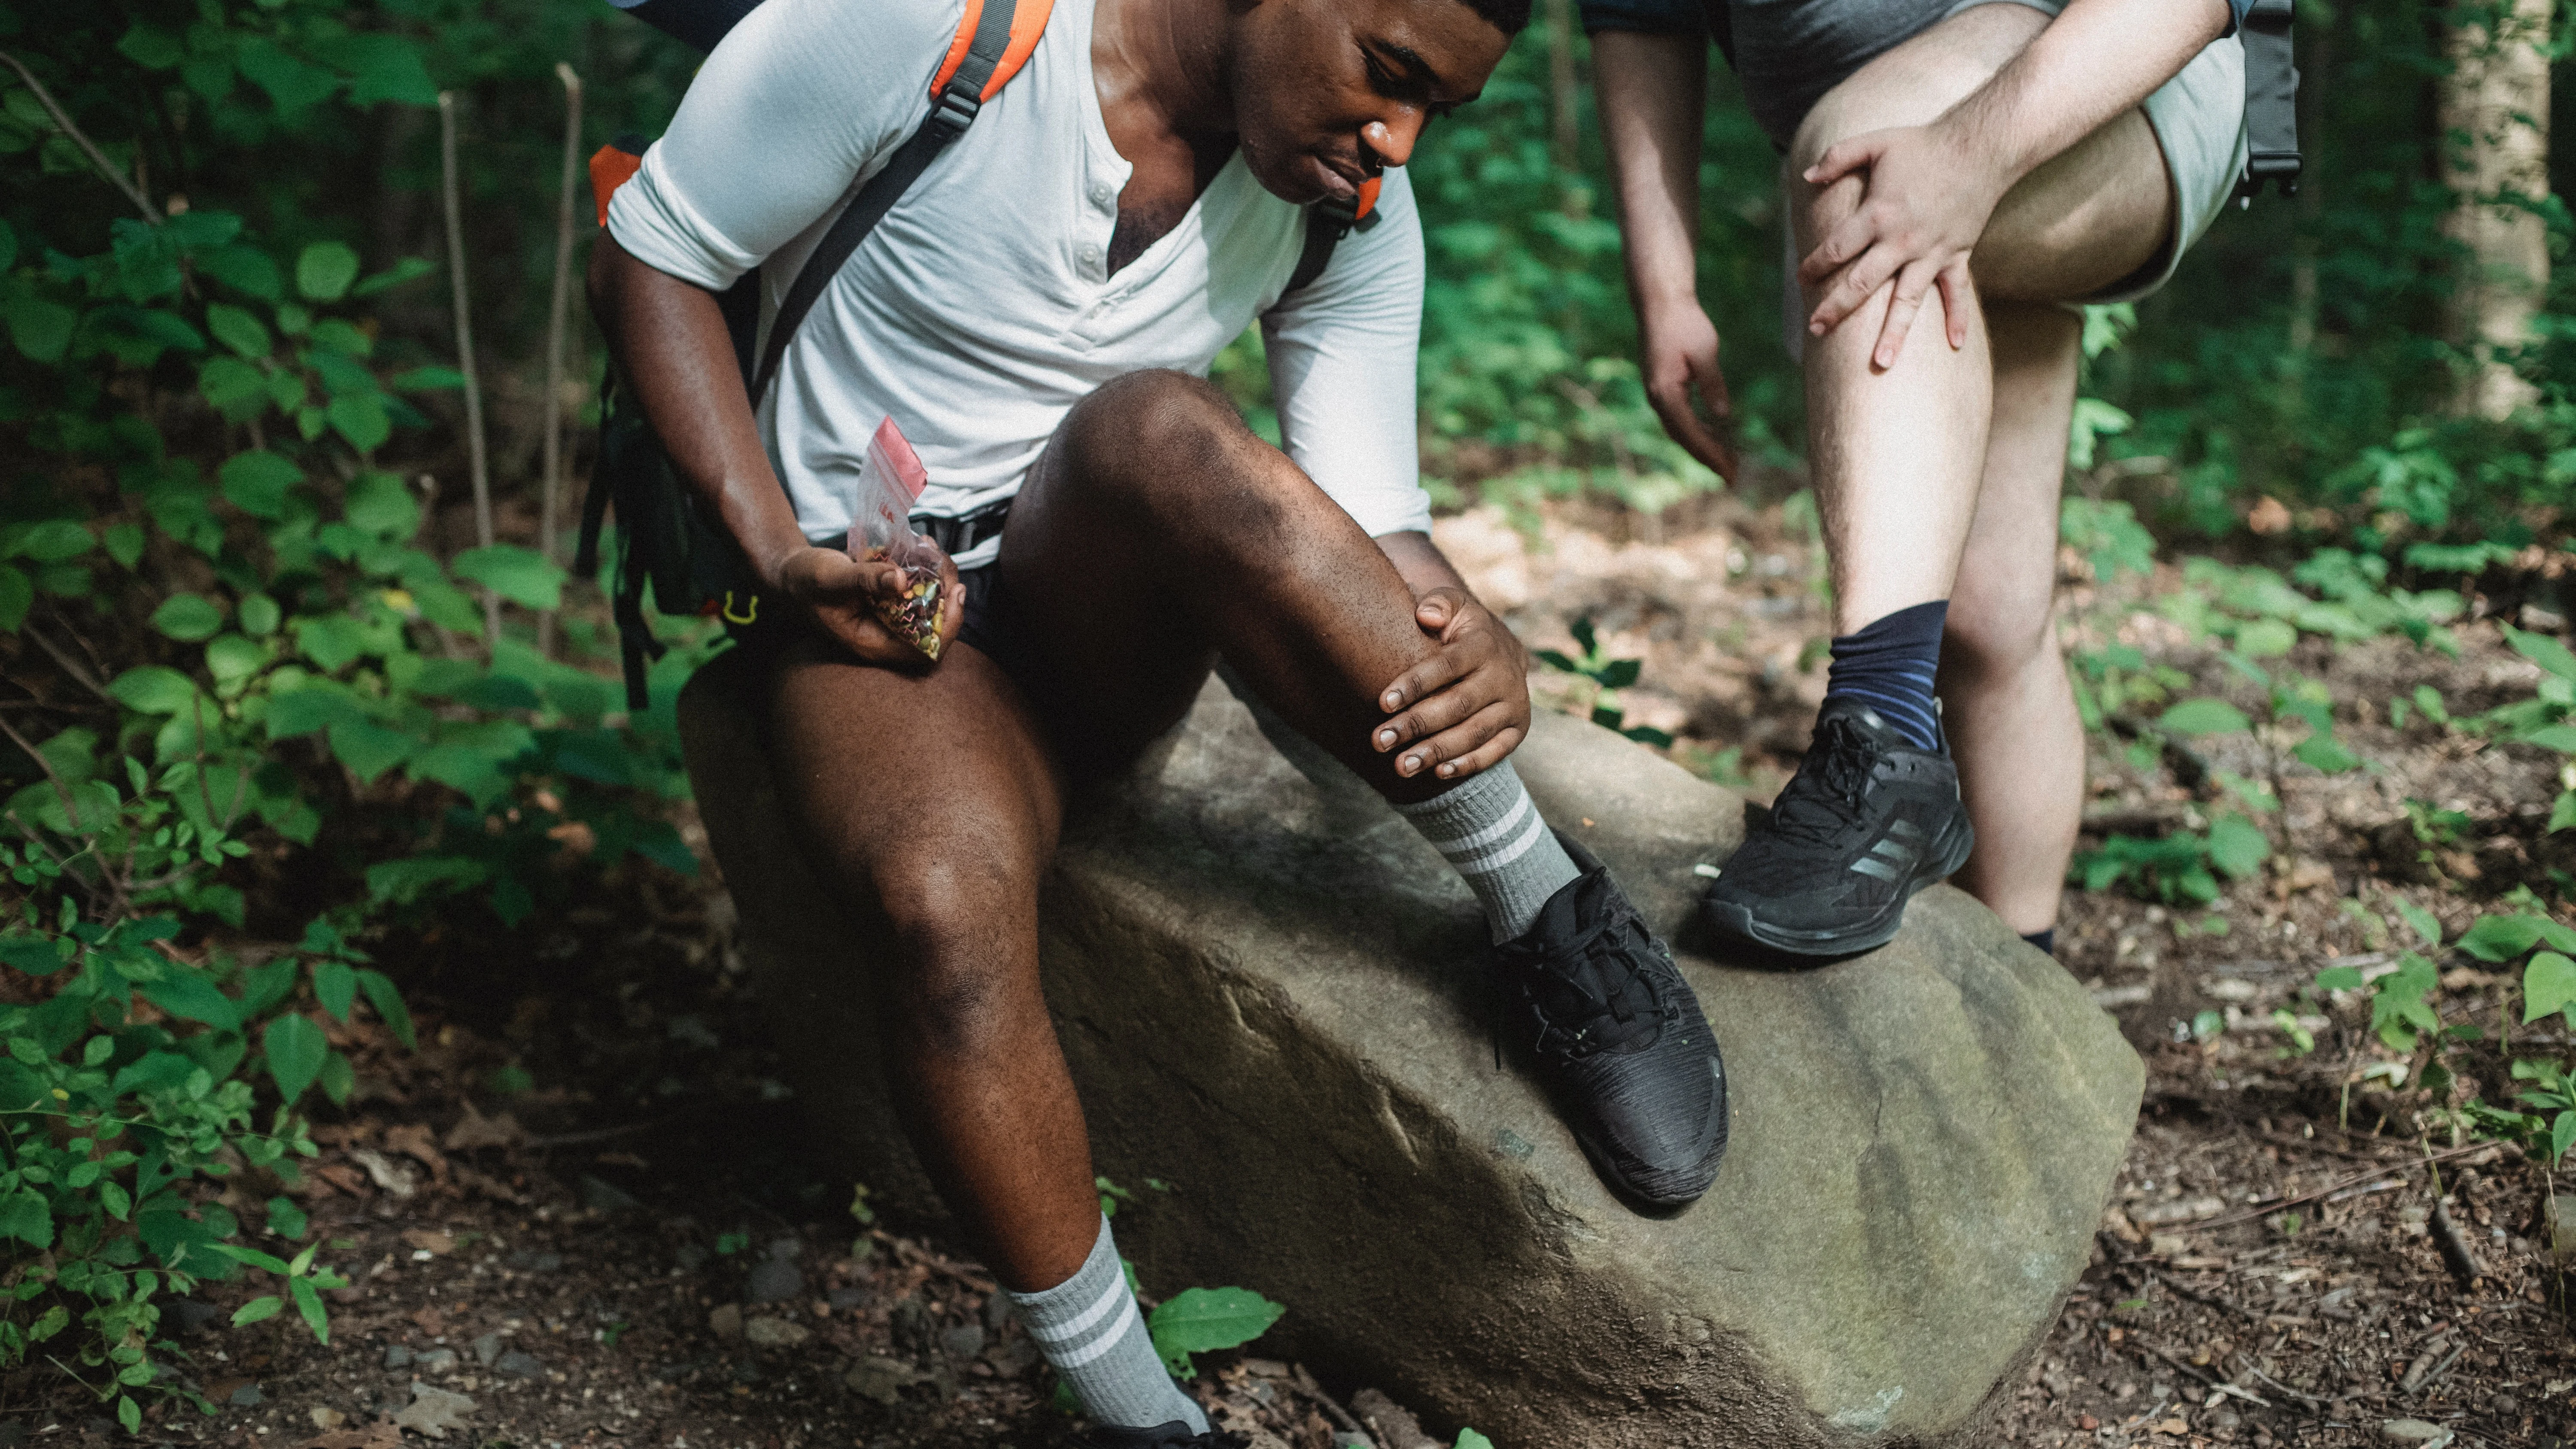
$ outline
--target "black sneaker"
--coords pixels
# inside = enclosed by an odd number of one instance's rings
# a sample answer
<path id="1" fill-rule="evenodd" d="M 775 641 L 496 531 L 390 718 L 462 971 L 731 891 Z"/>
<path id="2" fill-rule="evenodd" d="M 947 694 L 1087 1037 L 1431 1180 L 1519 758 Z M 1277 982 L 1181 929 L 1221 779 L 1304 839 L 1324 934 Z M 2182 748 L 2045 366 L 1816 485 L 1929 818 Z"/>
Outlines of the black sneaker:
<path id="1" fill-rule="evenodd" d="M 1654 1209 L 1678 1209 L 1702 1196 L 1716 1175 L 1727 1141 L 1727 1097 L 1719 1050 L 1692 990 L 1601 863 L 1579 843 L 1558 834 L 1582 874 L 1550 898 L 1527 933 L 1497 948 L 1497 962 L 1514 1020 L 1531 1033 L 1540 1076 L 1600 1175 L 1615 1189 Z"/>
<path id="2" fill-rule="evenodd" d="M 1076 1441 L 1085 1449 L 1250 1449 L 1250 1441 L 1242 1435 L 1216 1429 L 1195 1433 L 1182 1421 L 1173 1421 L 1151 1428 L 1141 1429 L 1098 1426 Z"/>
<path id="3" fill-rule="evenodd" d="M 1961 868 L 1971 852 L 1975 836 L 1959 794 L 1957 770 L 1946 752 L 1917 749 L 1866 704 L 1849 698 L 1825 701 L 1810 748 L 1796 776 L 1783 789 L 1767 823 L 1753 829 L 1703 898 L 1704 918 L 1721 934 L 1797 955 L 1844 956 L 1874 948 L 1893 938 L 1910 896 Z"/>

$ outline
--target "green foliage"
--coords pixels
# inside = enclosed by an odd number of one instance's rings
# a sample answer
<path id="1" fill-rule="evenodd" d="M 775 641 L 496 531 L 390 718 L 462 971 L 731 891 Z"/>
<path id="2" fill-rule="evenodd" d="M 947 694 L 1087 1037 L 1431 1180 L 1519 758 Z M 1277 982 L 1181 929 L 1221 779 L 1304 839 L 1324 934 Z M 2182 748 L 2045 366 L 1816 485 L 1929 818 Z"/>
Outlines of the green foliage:
<path id="1" fill-rule="evenodd" d="M 563 573 L 529 551 L 498 547 L 444 562 L 421 539 L 428 502 L 389 457 L 424 446 L 435 419 L 412 401 L 458 380 L 415 328 L 425 261 L 362 258 L 378 205 L 321 205 L 322 189 L 382 175 L 393 196 L 421 190 L 419 128 L 394 115 L 515 55 L 532 81 L 577 46 L 496 46 L 505 26 L 566 41 L 588 24 L 562 7 L 288 0 L 145 1 L 48 15 L 41 45 L 14 44 L 127 179 L 159 186 L 143 219 L 22 88 L 0 83 L 0 327 L 0 422 L 11 473 L 0 493 L 0 633 L 24 668 L 59 661 L 64 689 L 0 720 L 0 963 L 35 980 L 0 1013 L 0 1236 L 9 1243 L 0 1309 L 0 1369 L 43 1356 L 93 1389 L 131 1432 L 155 1387 L 160 1302 L 247 1269 L 276 1279 L 235 1322 L 284 1313 L 327 1340 L 330 1273 L 311 1244 L 277 1257 L 243 1239 L 304 1237 L 304 1214 L 280 1195 L 249 1223 L 224 1205 L 295 1180 L 311 1101 L 346 1102 L 356 1085 L 355 1041 L 414 1043 L 409 1007 L 364 946 L 405 916 L 484 909 L 513 922 L 567 886 L 554 862 L 573 833 L 595 867 L 634 858 L 694 868 L 661 807 L 683 789 L 668 701 L 693 659 L 665 661 L 651 712 L 622 716 L 610 680 L 487 631 L 472 585 L 528 607 L 558 603 Z M 298 882 L 291 899 L 256 889 L 272 873 Z M 217 942 L 294 942 L 252 954 Z"/>
<path id="2" fill-rule="evenodd" d="M 2069 882 L 2088 890 L 2102 890 L 2120 884 L 2139 897 L 2176 905 L 2185 901 L 2205 905 L 2218 900 L 2221 876 L 2237 881 L 2253 877 L 2271 853 L 2271 842 L 2259 825 L 2239 814 L 2214 815 L 2205 831 L 2179 830 L 2153 841 L 2113 833 L 2099 849 L 2078 852 L 2070 866 Z"/>
<path id="3" fill-rule="evenodd" d="M 1595 684 L 1587 715 L 1593 723 L 1659 749 L 1670 749 L 1675 739 L 1669 732 L 1643 726 L 1624 726 L 1625 714 L 1616 701 L 1616 691 L 1636 684 L 1642 668 L 1641 661 L 1633 659 L 1612 660 L 1598 640 L 1589 617 L 1574 620 L 1569 631 L 1584 654 L 1573 658 L 1559 651 L 1545 649 L 1534 651 L 1536 657 L 1553 669 L 1579 676 Z"/>

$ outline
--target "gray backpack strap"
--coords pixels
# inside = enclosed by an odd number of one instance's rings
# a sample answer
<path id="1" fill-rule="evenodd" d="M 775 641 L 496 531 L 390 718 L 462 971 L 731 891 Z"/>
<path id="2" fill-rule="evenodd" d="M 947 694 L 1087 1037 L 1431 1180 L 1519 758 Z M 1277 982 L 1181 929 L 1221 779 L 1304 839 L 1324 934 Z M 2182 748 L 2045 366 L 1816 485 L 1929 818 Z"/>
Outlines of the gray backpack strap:
<path id="1" fill-rule="evenodd" d="M 2297 131 L 2297 93 L 2299 77 L 2295 64 L 2292 38 L 2293 0 L 2254 0 L 2239 30 L 2244 52 L 2248 161 L 2235 193 L 2240 205 L 2248 204 L 2268 183 L 2277 183 L 2285 196 L 2296 195 L 2302 170 Z"/>
<path id="2" fill-rule="evenodd" d="M 985 0 L 969 49 L 920 126 L 883 168 L 866 183 L 838 217 L 791 284 L 772 323 L 748 392 L 756 407 L 775 374 L 789 340 L 827 285 L 873 228 L 944 149 L 967 129 L 980 110 L 980 97 L 1008 45 L 1018 0 Z"/>

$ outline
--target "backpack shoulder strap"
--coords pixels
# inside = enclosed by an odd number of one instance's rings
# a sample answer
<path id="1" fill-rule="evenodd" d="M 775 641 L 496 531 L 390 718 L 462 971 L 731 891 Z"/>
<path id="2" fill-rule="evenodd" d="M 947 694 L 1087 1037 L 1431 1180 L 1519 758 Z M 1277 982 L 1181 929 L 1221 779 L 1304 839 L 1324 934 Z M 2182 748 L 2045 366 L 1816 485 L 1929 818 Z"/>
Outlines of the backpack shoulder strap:
<path id="1" fill-rule="evenodd" d="M 2248 159 L 2235 196 L 2242 204 L 2259 195 L 2267 183 L 2277 182 L 2285 196 L 2297 193 L 2303 165 L 2297 134 L 2297 92 L 2300 78 L 2293 58 L 2293 0 L 2254 0 L 2239 29 L 2244 55 Z"/>
<path id="2" fill-rule="evenodd" d="M 755 404 L 766 390 L 798 325 L 855 249 L 931 162 L 972 123 L 979 111 L 1021 67 L 1039 39 L 1051 10 L 1052 0 L 968 0 L 961 26 L 933 82 L 931 112 L 882 169 L 862 186 L 809 257 L 780 303 L 748 390 Z"/>
<path id="3" fill-rule="evenodd" d="M 1375 206 L 1383 178 L 1372 177 L 1363 182 L 1354 201 L 1346 202 L 1329 200 L 1312 204 L 1307 210 L 1304 247 L 1290 279 L 1281 294 L 1283 299 L 1310 284 L 1324 272 L 1340 240 L 1351 230 L 1367 230 L 1378 222 Z"/>

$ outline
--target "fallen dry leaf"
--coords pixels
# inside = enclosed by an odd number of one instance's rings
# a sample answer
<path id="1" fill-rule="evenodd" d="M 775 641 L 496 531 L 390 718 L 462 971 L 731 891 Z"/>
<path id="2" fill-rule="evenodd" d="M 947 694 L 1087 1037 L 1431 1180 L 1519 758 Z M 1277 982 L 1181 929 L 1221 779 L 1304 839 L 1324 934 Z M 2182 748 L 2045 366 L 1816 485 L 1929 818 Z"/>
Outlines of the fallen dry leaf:
<path id="1" fill-rule="evenodd" d="M 428 1125 L 415 1123 L 392 1127 L 383 1135 L 386 1147 L 415 1159 L 430 1170 L 436 1181 L 445 1182 L 449 1175 L 449 1165 L 437 1146 Z"/>
<path id="2" fill-rule="evenodd" d="M 506 1148 L 516 1145 L 524 1139 L 524 1132 L 511 1113 L 504 1112 L 488 1118 L 481 1115 L 471 1103 L 466 1102 L 461 1120 L 446 1135 L 443 1146 L 450 1152 L 468 1151 L 487 1148 Z"/>
<path id="3" fill-rule="evenodd" d="M 363 1427 L 341 1428 L 322 1434 L 305 1445 L 302 1449 L 401 1449 L 402 1437 L 395 1420 L 381 1419 Z"/>
<path id="4" fill-rule="evenodd" d="M 362 1198 L 368 1196 L 365 1176 L 347 1165 L 334 1163 L 315 1166 L 309 1169 L 313 1176 L 351 1196 Z"/>
<path id="5" fill-rule="evenodd" d="M 413 1402 L 394 1417 L 393 1424 L 400 1429 L 422 1433 L 432 1438 L 443 1439 L 449 1429 L 464 1430 L 468 1428 L 468 1417 L 476 1410 L 476 1401 L 467 1395 L 437 1388 L 415 1381 L 412 1386 Z"/>
<path id="6" fill-rule="evenodd" d="M 349 1159 L 362 1168 L 377 1187 L 399 1198 L 408 1198 L 416 1189 L 415 1179 L 409 1170 L 394 1163 L 373 1149 L 360 1148 L 349 1151 Z"/>
<path id="7" fill-rule="evenodd" d="M 404 1242 L 412 1247 L 443 1255 L 454 1251 L 456 1246 L 453 1236 L 445 1232 L 429 1229 L 409 1229 L 402 1232 L 401 1237 Z"/>

